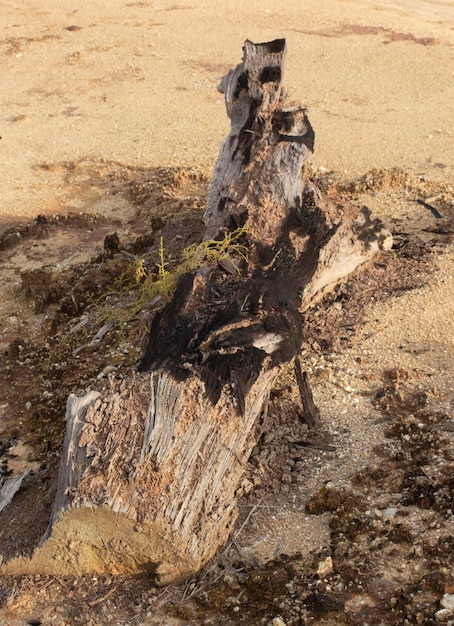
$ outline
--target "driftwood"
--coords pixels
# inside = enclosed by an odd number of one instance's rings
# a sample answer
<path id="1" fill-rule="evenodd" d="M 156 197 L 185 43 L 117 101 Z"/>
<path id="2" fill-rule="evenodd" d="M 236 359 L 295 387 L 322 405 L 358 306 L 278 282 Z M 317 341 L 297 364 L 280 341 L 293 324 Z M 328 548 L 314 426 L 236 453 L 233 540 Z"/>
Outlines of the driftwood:
<path id="1" fill-rule="evenodd" d="M 139 374 L 124 382 L 113 381 L 109 392 L 68 399 L 67 432 L 61 464 L 58 492 L 46 541 L 29 562 L 17 561 L 6 566 L 8 571 L 36 572 L 45 564 L 47 573 L 111 572 L 116 573 L 152 573 L 160 584 L 181 580 L 195 573 L 226 541 L 235 523 L 238 499 L 248 459 L 259 434 L 258 425 L 272 385 L 283 366 L 295 360 L 303 340 L 303 312 L 336 283 L 390 242 L 390 236 L 365 208 L 344 205 L 335 197 L 323 195 L 312 179 L 310 161 L 315 137 L 304 108 L 289 102 L 282 92 L 281 83 L 286 47 L 283 39 L 263 44 L 245 42 L 243 62 L 222 79 L 219 89 L 224 93 L 227 112 L 231 120 L 231 132 L 222 145 L 210 189 L 205 216 L 206 238 L 213 238 L 226 230 L 244 227 L 244 243 L 248 248 L 248 261 L 236 259 L 239 272 L 227 272 L 225 264 L 207 265 L 182 279 L 172 301 L 154 318 Z M 318 420 L 314 407 L 305 408 Z"/>

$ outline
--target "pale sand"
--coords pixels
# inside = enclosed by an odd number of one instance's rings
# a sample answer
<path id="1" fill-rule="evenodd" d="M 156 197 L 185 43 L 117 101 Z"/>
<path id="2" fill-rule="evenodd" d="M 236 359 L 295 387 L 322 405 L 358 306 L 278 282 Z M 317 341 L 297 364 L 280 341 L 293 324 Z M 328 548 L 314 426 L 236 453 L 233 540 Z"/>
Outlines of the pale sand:
<path id="1" fill-rule="evenodd" d="M 89 158 L 143 166 L 194 165 L 212 169 L 220 143 L 229 128 L 221 95 L 215 90 L 221 76 L 241 60 L 243 40 L 264 41 L 283 36 L 289 42 L 285 83 L 293 98 L 306 103 L 316 134 L 315 165 L 356 175 L 374 166 L 384 168 L 397 166 L 437 179 L 450 180 L 453 171 L 452 136 L 454 89 L 453 73 L 454 7 L 451 2 L 340 0 L 243 0 L 120 1 L 84 2 L 74 10 L 60 0 L 23 0 L 19 3 L 0 2 L 0 156 L 2 195 L 0 216 L 31 216 L 48 211 L 64 210 L 65 172 L 55 167 L 43 171 L 35 166 Z"/>

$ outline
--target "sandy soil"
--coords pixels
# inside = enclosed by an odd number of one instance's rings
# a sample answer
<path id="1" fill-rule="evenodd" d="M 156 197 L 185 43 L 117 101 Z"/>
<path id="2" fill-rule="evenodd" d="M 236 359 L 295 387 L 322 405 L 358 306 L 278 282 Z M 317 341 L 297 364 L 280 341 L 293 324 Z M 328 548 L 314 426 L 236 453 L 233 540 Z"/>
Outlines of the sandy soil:
<path id="1" fill-rule="evenodd" d="M 295 426 L 296 396 L 293 379 L 284 376 L 277 387 L 272 409 L 275 425 L 251 458 L 249 480 L 256 486 L 246 499 L 234 539 L 211 570 L 185 588 L 158 590 L 148 581 L 116 580 L 108 577 L 62 578 L 43 576 L 0 579 L 0 624 L 236 624 L 269 623 L 280 614 L 287 624 L 369 624 L 437 623 L 435 613 L 444 609 L 443 598 L 454 594 L 454 574 L 449 556 L 452 546 L 452 434 L 454 287 L 452 244 L 453 176 L 452 130 L 454 93 L 452 77 L 454 10 L 450 2 L 386 2 L 319 0 L 276 2 L 98 2 L 70 9 L 55 0 L 26 0 L 18 5 L 2 2 L 0 20 L 2 228 L 23 219 L 23 225 L 1 238 L 1 322 L 0 439 L 7 443 L 8 469 L 17 473 L 29 464 L 34 470 L 0 520 L 0 554 L 3 559 L 32 550 L 48 521 L 62 431 L 62 411 L 64 395 L 102 380 L 106 351 L 92 350 L 89 359 L 73 360 L 70 355 L 95 327 L 70 332 L 80 320 L 66 292 L 80 277 L 80 289 L 104 289 L 118 268 L 104 266 L 94 277 L 81 264 L 102 252 L 104 237 L 115 229 L 123 242 L 146 246 L 150 223 L 162 217 L 168 242 L 198 237 L 195 227 L 220 142 L 228 129 L 222 97 L 215 89 L 220 77 L 240 60 L 242 41 L 286 37 L 289 48 L 285 84 L 293 97 L 306 103 L 317 136 L 314 162 L 325 184 L 337 185 L 346 195 L 373 208 L 395 233 L 396 249 L 309 317 L 305 357 L 326 431 L 322 440 L 309 440 L 306 453 L 291 443 L 308 435 Z M 120 373 L 129 371 L 137 363 L 137 352 L 121 353 L 117 337 L 107 342 L 112 360 Z M 70 272 L 62 282 L 49 285 L 40 268 L 49 265 Z M 438 219 L 416 199 L 431 199 L 443 217 Z M 422 459 L 421 435 L 432 447 L 432 462 Z M 283 559 L 275 571 L 256 568 L 274 557 Z M 356 528 L 337 498 L 351 502 Z M 374 168 L 379 169 L 359 183 L 351 181 Z M 416 476 L 420 491 L 414 493 L 407 483 Z M 48 221 L 28 222 L 37 215 L 48 215 Z M 34 453 L 26 460 L 24 439 Z M 386 174 L 394 166 L 402 167 L 403 173 Z M 263 591 L 260 602 L 250 581 Z M 332 493 L 320 491 L 328 480 Z M 384 518 L 397 506 L 396 518 Z M 55 212 L 70 216 L 55 221 Z"/>
<path id="2" fill-rule="evenodd" d="M 447 180 L 452 174 L 452 131 L 454 90 L 452 78 L 454 8 L 450 2 L 387 2 L 319 0 L 275 2 L 212 1 L 208 2 L 90 2 L 71 9 L 57 0 L 25 0 L 19 4 L 2 1 L 0 25 L 0 69 L 2 75 L 0 132 L 1 138 L 2 216 L 29 216 L 44 212 L 81 207 L 83 200 L 68 189 L 59 164 L 88 159 L 146 166 L 202 164 L 211 169 L 228 126 L 221 97 L 215 90 L 221 76 L 240 60 L 242 42 L 247 38 L 258 42 L 286 36 L 289 48 L 286 85 L 295 98 L 307 104 L 317 135 L 315 165 L 358 174 L 372 167 L 400 166 Z"/>

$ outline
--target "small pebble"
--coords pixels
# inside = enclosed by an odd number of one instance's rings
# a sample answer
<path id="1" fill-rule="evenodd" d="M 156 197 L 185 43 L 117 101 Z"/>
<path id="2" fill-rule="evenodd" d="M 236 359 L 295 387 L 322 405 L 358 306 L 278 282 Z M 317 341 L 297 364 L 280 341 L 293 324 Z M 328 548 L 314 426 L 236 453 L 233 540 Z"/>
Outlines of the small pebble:
<path id="1" fill-rule="evenodd" d="M 443 608 L 454 612 L 454 594 L 447 594 L 445 593 L 442 598 L 441 597 L 440 603 Z"/>
<path id="2" fill-rule="evenodd" d="M 397 512 L 397 508 L 393 507 L 388 507 L 390 508 L 385 509 L 382 511 L 382 515 L 384 519 L 393 519 L 395 516 Z"/>
<path id="3" fill-rule="evenodd" d="M 29 117 L 27 115 L 23 114 L 15 116 L 14 117 L 10 119 L 10 121 L 15 122 L 21 122 L 28 121 L 29 119 Z"/>
<path id="4" fill-rule="evenodd" d="M 327 558 L 322 561 L 321 560 L 318 564 L 317 571 L 317 575 L 321 578 L 323 578 L 327 576 L 332 573 L 333 569 L 333 563 L 332 558 L 333 557 L 329 556 Z"/>
<path id="5" fill-rule="evenodd" d="M 452 617 L 452 612 L 448 609 L 441 609 L 437 611 L 436 611 L 434 615 L 435 618 L 437 622 L 443 623 L 447 623 L 449 618 Z"/>

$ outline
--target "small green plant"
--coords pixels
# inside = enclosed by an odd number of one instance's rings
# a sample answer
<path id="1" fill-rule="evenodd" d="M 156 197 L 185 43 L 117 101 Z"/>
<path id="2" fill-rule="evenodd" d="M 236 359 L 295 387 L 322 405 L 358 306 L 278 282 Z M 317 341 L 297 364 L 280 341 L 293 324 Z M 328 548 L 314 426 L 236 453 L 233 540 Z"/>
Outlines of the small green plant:
<path id="1" fill-rule="evenodd" d="M 240 228 L 226 233 L 220 240 L 208 240 L 189 246 L 182 251 L 179 261 L 169 259 L 166 255 L 163 238 L 161 237 L 158 253 L 158 260 L 153 271 L 148 271 L 146 260 L 141 257 L 134 259 L 115 280 L 108 293 L 104 293 L 98 300 L 92 302 L 92 310 L 96 312 L 100 322 L 113 321 L 118 330 L 120 342 L 126 342 L 128 336 L 139 323 L 141 311 L 152 301 L 155 309 L 162 308 L 173 296 L 179 281 L 184 275 L 201 267 L 205 264 L 213 264 L 229 260 L 229 271 L 235 271 L 240 275 L 236 262 L 239 258 L 247 261 L 248 247 L 240 242 L 246 228 Z"/>
<path id="2" fill-rule="evenodd" d="M 146 303 L 159 296 L 162 298 L 162 305 L 171 299 L 178 283 L 182 276 L 201 267 L 205 264 L 218 263 L 227 260 L 231 261 L 231 267 L 241 274 L 234 261 L 235 257 L 247 261 L 247 246 L 241 243 L 241 238 L 245 233 L 245 227 L 224 233 L 223 239 L 217 240 L 213 239 L 190 245 L 183 250 L 180 262 L 173 264 L 166 258 L 163 238 L 161 237 L 158 255 L 159 259 L 154 272 L 148 272 L 144 258 L 137 258 L 125 269 L 115 282 L 113 292 L 119 294 L 130 292 L 136 293 L 133 303 L 129 304 L 131 316 L 136 315 Z"/>

